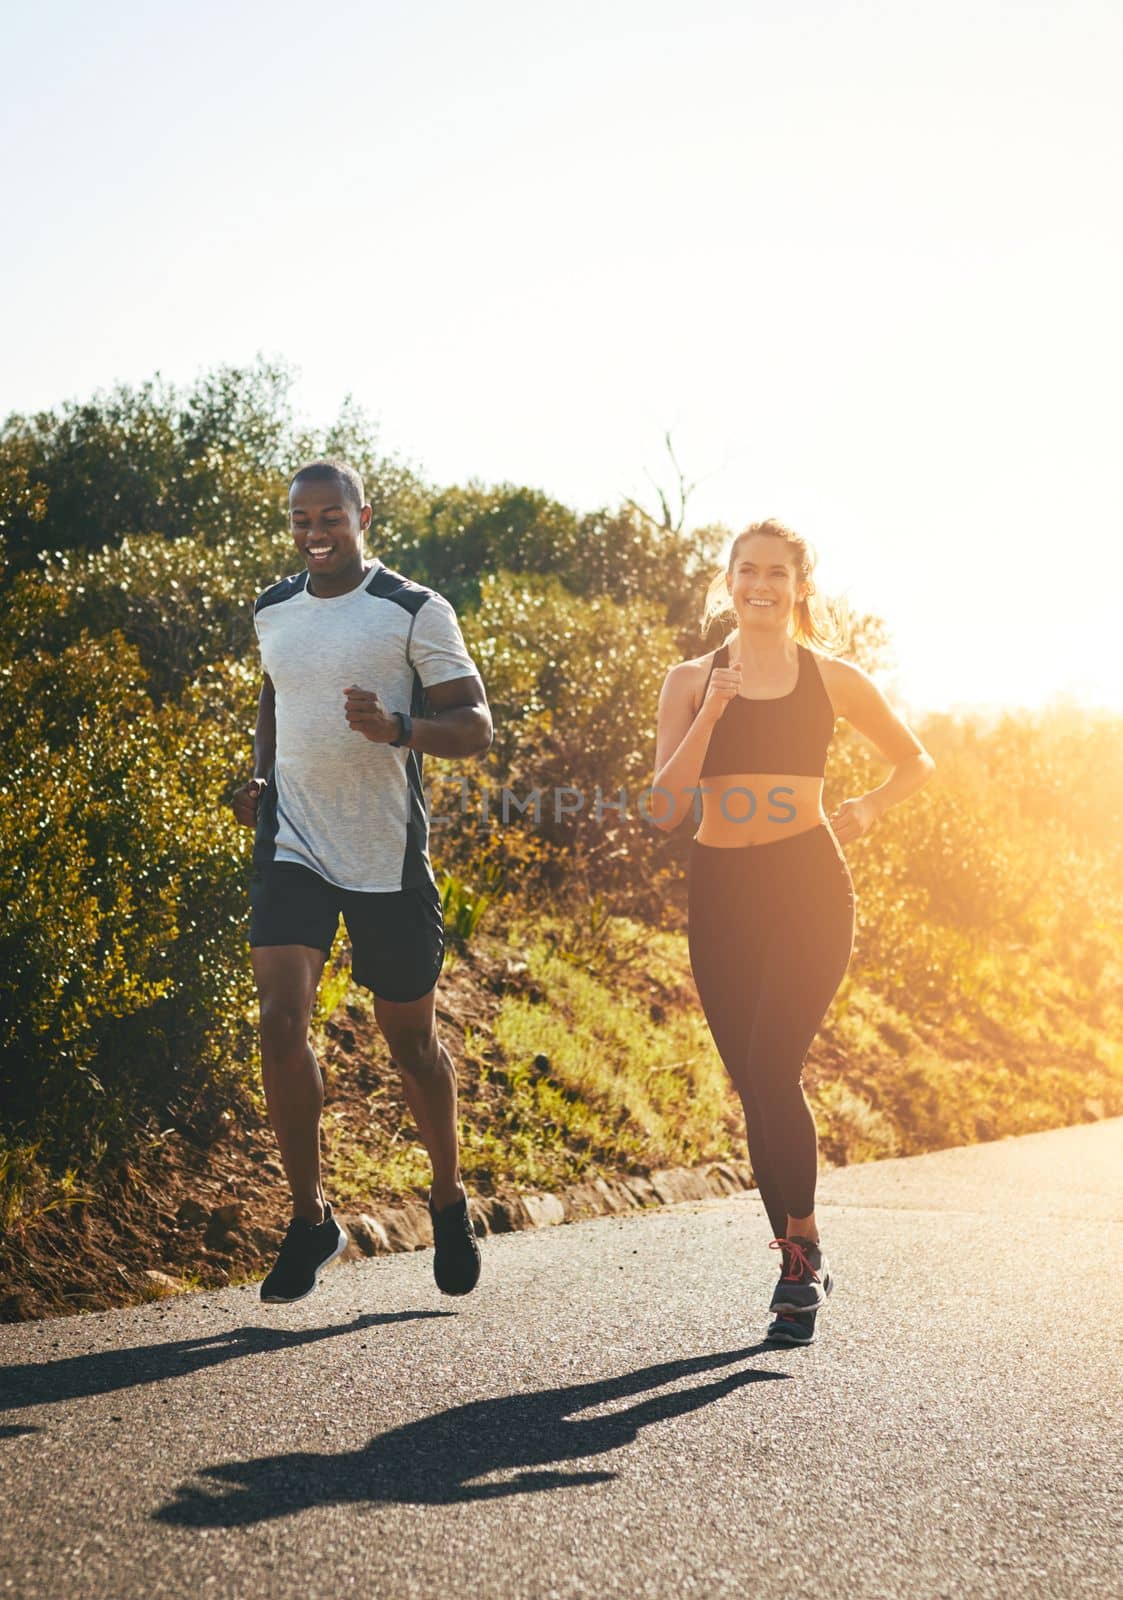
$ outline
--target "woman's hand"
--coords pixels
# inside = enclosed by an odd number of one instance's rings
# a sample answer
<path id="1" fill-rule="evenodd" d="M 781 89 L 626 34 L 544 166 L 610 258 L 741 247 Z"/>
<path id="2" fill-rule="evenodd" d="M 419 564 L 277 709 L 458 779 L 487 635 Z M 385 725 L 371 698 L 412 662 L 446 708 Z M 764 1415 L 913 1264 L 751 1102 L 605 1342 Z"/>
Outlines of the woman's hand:
<path id="1" fill-rule="evenodd" d="M 739 693 L 741 684 L 741 667 L 739 663 L 734 666 L 714 669 L 710 677 L 705 697 L 697 714 L 716 724 L 720 719 L 728 703 Z"/>
<path id="2" fill-rule="evenodd" d="M 829 822 L 840 844 L 845 846 L 867 833 L 878 819 L 880 813 L 876 803 L 868 795 L 857 799 L 846 799 L 829 816 Z"/>

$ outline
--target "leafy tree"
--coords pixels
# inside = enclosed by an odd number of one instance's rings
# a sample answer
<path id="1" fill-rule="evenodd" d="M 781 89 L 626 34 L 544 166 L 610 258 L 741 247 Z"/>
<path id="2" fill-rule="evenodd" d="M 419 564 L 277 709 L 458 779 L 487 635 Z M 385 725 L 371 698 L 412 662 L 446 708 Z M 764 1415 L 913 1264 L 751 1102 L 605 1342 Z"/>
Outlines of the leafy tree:
<path id="1" fill-rule="evenodd" d="M 294 565 L 292 544 L 286 533 L 260 534 L 247 538 L 231 538 L 209 545 L 193 534 L 173 542 L 159 535 L 132 537 L 94 552 L 57 553 L 37 571 L 17 574 L 8 591 L 0 636 L 0 659 L 15 659 L 33 648 L 57 654 L 86 634 L 100 639 L 117 631 L 136 650 L 144 687 L 157 705 L 181 695 L 203 667 L 228 659 L 255 664 L 258 652 L 250 615 L 255 594 Z"/>
<path id="2" fill-rule="evenodd" d="M 408 467 L 377 454 L 374 425 L 352 401 L 346 401 L 334 425 L 320 433 L 295 428 L 290 397 L 294 374 L 285 363 L 260 359 L 249 367 L 221 366 L 183 390 L 157 376 L 136 388 L 121 384 L 86 401 L 31 415 L 13 414 L 0 426 L 0 527 L 12 569 L 28 568 L 42 552 L 90 551 L 152 534 L 176 541 L 194 534 L 206 543 L 267 537 L 282 525 L 286 481 L 300 461 L 330 451 L 345 453 L 365 473 L 380 529 L 392 527 L 404 507 L 409 515 L 426 494 Z"/>
<path id="3" fill-rule="evenodd" d="M 412 579 L 436 587 L 459 610 L 473 608 L 479 601 L 482 579 L 503 567 L 518 572 L 571 572 L 578 564 L 578 520 L 572 511 L 539 491 L 506 483 L 490 487 L 474 479 L 467 484 L 432 492 L 426 500 L 416 496 L 411 507 L 387 528 L 386 548 L 379 551 L 383 559 Z"/>
<path id="4" fill-rule="evenodd" d="M 157 533 L 174 540 L 196 531 L 210 539 L 275 521 L 291 429 L 286 400 L 292 377 L 278 364 L 262 362 L 250 369 L 220 368 L 183 393 L 157 376 L 136 388 L 121 384 L 82 403 L 68 402 L 55 411 L 10 416 L 0 429 L 0 520 L 14 566 L 28 567 L 40 550 L 94 549 L 129 538 Z"/>

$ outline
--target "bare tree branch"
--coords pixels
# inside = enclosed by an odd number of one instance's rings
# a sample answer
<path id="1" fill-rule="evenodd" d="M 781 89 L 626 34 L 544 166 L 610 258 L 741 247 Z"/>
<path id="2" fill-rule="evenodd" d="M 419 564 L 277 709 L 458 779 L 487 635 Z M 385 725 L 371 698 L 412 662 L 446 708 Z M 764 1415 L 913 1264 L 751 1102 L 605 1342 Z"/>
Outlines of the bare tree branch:
<path id="1" fill-rule="evenodd" d="M 698 486 L 698 481 L 688 483 L 674 452 L 671 432 L 667 429 L 664 434 L 664 443 L 672 464 L 677 482 L 677 512 L 672 510 L 670 496 L 645 467 L 644 471 L 657 495 L 661 513 L 660 519 L 654 516 L 630 496 L 623 496 L 624 503 L 632 509 L 647 523 L 663 532 L 676 536 L 681 535 L 685 524 L 687 508 L 690 497 Z"/>

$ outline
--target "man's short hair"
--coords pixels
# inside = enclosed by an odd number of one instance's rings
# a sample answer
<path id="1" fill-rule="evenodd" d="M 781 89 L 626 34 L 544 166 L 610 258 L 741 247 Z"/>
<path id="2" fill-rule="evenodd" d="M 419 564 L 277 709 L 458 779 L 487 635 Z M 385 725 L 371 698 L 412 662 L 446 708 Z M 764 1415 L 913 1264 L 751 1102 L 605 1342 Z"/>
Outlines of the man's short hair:
<path id="1" fill-rule="evenodd" d="M 351 501 L 359 511 L 365 503 L 364 485 L 360 474 L 348 464 L 342 461 L 330 459 L 321 459 L 310 462 L 298 469 L 290 481 L 289 491 L 298 480 L 323 481 L 334 479 L 339 483 L 341 492 L 344 498 Z"/>

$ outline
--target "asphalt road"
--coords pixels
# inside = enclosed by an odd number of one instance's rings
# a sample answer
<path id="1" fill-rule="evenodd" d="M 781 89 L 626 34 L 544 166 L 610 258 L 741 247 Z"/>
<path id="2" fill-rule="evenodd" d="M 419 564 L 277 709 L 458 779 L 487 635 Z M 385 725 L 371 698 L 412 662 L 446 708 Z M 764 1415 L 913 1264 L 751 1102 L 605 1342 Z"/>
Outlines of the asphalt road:
<path id="1" fill-rule="evenodd" d="M 813 1348 L 783 1352 L 760 1344 L 778 1261 L 758 1201 L 747 1196 L 487 1240 L 482 1287 L 465 1302 L 441 1299 L 431 1281 L 431 1252 L 335 1266 L 312 1297 L 290 1308 L 265 1308 L 252 1288 L 207 1292 L 137 1309 L 0 1327 L 1 1592 L 30 1597 L 285 1596 L 705 1597 L 1028 1596 L 1121 1596 L 1120 1264 L 1123 1259 L 1123 1119 L 1028 1138 L 838 1171 L 821 1183 L 821 1222 L 838 1283 Z"/>

